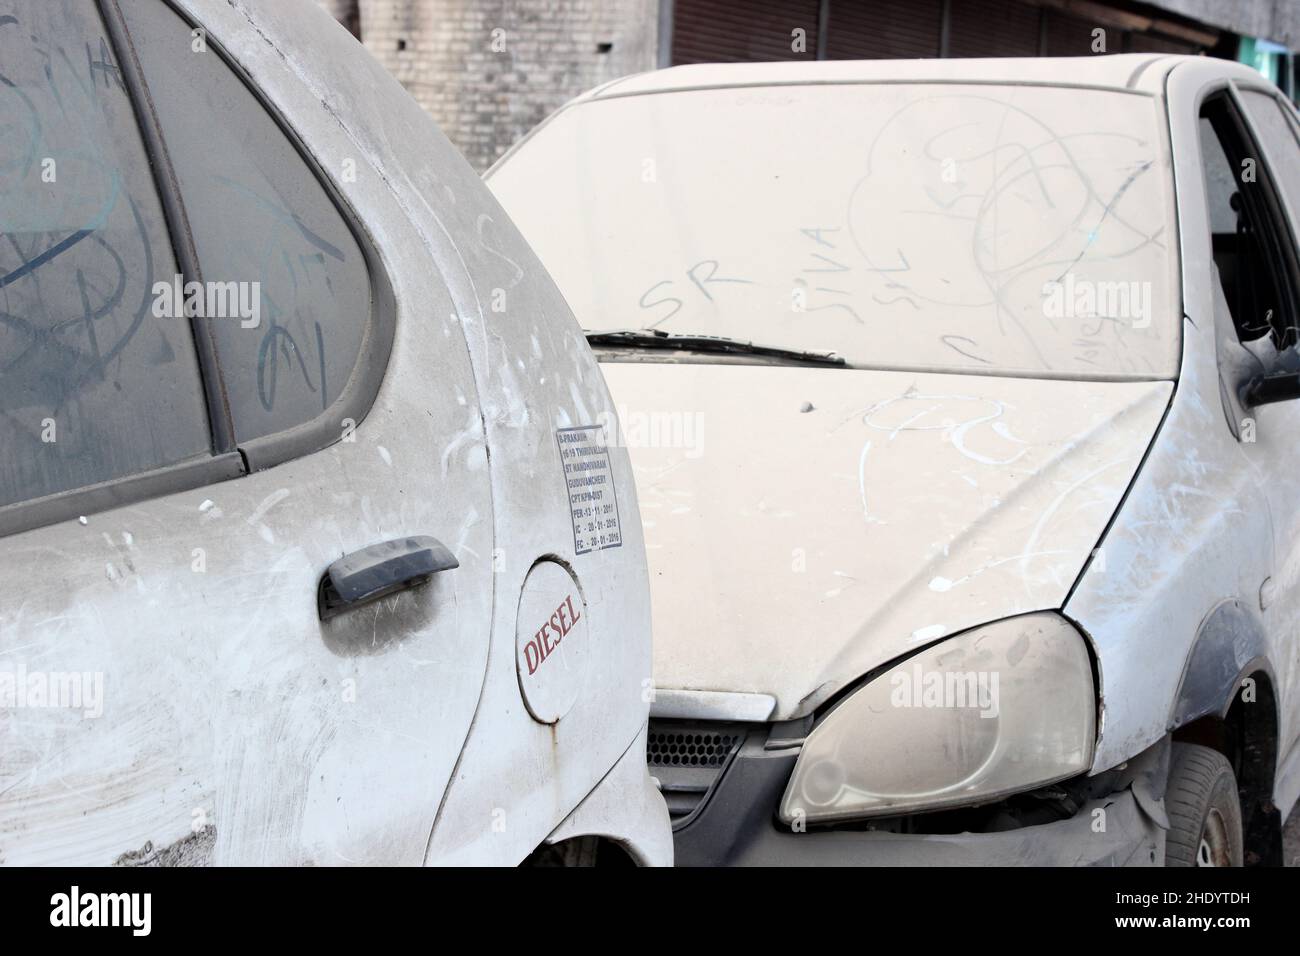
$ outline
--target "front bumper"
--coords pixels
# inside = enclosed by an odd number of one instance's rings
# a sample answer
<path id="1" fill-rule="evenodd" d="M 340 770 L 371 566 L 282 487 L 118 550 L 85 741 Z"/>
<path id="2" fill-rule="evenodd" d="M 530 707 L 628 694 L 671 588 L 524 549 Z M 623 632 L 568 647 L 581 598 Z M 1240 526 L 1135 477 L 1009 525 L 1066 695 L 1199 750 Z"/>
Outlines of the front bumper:
<path id="1" fill-rule="evenodd" d="M 1161 798 L 1133 773 L 1121 777 L 1116 790 L 1082 802 L 1072 816 L 1054 822 L 988 832 L 935 833 L 899 832 L 843 827 L 817 828 L 798 833 L 777 821 L 776 810 L 794 767 L 797 750 L 767 750 L 752 737 L 736 751 L 710 791 L 690 813 L 679 817 L 674 834 L 676 864 L 682 866 L 1143 866 L 1164 864 L 1165 833 Z M 1152 765 L 1152 777 L 1159 777 L 1161 756 L 1133 760 L 1136 769 L 1144 762 Z M 924 829 L 926 816 L 913 818 L 913 829 Z M 1144 787 L 1141 801 L 1133 790 Z"/>

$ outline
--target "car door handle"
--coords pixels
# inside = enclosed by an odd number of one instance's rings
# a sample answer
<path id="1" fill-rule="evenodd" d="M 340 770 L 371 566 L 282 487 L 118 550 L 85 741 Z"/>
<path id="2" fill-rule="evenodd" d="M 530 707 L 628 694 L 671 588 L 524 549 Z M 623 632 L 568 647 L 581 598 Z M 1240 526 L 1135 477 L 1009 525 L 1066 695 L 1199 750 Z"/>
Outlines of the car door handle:
<path id="1" fill-rule="evenodd" d="M 436 573 L 457 568 L 460 564 L 449 549 L 432 536 L 410 536 L 373 545 L 340 558 L 329 566 L 318 589 L 318 609 L 322 620 L 402 590 L 423 584 Z"/>

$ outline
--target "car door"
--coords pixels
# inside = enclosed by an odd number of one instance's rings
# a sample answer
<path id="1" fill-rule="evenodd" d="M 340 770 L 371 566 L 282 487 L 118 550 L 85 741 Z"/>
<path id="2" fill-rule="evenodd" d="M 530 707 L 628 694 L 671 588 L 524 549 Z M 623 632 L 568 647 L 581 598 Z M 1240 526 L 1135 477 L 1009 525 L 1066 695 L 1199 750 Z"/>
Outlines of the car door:
<path id="1" fill-rule="evenodd" d="M 1240 385 L 1256 376 L 1299 371 L 1300 276 L 1297 240 L 1300 232 L 1300 157 L 1293 110 L 1269 88 L 1233 82 L 1210 94 L 1202 103 L 1200 123 L 1212 244 L 1219 279 L 1215 321 L 1220 333 L 1220 365 L 1232 425 L 1268 505 L 1273 531 L 1274 566 L 1270 578 L 1261 584 L 1259 603 L 1270 636 L 1282 701 L 1278 732 L 1278 756 L 1285 759 L 1300 733 L 1300 710 L 1295 705 L 1294 689 L 1300 676 L 1300 461 L 1295 448 L 1300 429 L 1300 400 L 1246 406 L 1240 399 Z"/>
<path id="2" fill-rule="evenodd" d="M 1285 758 L 1300 742 L 1300 707 L 1296 706 L 1295 690 L 1300 684 L 1300 458 L 1296 453 L 1296 440 L 1300 433 L 1300 402 L 1290 401 L 1258 407 L 1260 428 L 1269 427 L 1278 439 L 1278 454 L 1269 457 L 1266 487 L 1274 515 L 1277 549 L 1276 581 L 1271 582 L 1267 598 L 1277 609 L 1281 635 L 1289 654 L 1290 666 L 1287 701 L 1291 704 L 1281 718 L 1279 755 Z M 1275 369 L 1294 372 L 1300 368 L 1297 345 L 1300 341 L 1300 217 L 1300 128 L 1294 107 L 1269 86 L 1234 83 L 1234 89 L 1256 148 L 1278 195 L 1271 207 L 1279 242 L 1290 249 L 1287 266 L 1279 267 L 1278 283 L 1285 285 L 1290 304 L 1279 318 L 1285 331 L 1284 350 Z"/>
<path id="3" fill-rule="evenodd" d="M 492 508 L 478 393 L 439 264 L 404 254 L 421 243 L 400 206 L 316 97 L 301 97 L 290 111 L 270 108 L 216 37 L 160 0 L 4 2 L 0 19 L 0 519 L 0 863 L 419 863 L 479 699 L 489 646 L 492 599 Z M 343 556 L 417 536 L 435 537 L 459 564 L 378 600 L 322 614 L 325 569 Z"/>

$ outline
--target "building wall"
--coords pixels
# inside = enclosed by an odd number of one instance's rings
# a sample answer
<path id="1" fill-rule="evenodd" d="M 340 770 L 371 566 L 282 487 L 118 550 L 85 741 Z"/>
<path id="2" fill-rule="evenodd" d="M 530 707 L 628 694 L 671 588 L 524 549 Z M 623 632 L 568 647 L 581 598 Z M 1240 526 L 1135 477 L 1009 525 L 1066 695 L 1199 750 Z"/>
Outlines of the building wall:
<path id="1" fill-rule="evenodd" d="M 512 144 L 568 99 L 607 80 L 656 67 L 658 0 L 359 0 L 360 34 L 363 43 L 418 100 L 477 169 L 484 170 Z M 337 16 L 350 5 L 349 0 L 319 0 Z"/>
<path id="2" fill-rule="evenodd" d="M 1231 30 L 1295 45 L 1300 28 L 1300 0 L 1149 0 L 1145 5 L 1114 0 L 823 0 L 317 0 L 352 31 L 416 98 L 480 172 L 566 100 L 608 80 L 657 67 L 662 52 L 665 62 L 740 60 L 1019 55 L 1092 55 L 1093 27 L 1106 28 L 1109 52 L 1148 51 L 1235 56 L 1235 35 L 1218 31 Z M 799 50 L 790 45 L 794 26 L 804 33 Z M 948 26 L 941 25 L 940 11 L 947 11 Z"/>
<path id="3" fill-rule="evenodd" d="M 1293 49 L 1300 48 L 1300 3 L 1295 0 L 1147 0 L 1160 8 L 1244 35 L 1270 40 Z"/>

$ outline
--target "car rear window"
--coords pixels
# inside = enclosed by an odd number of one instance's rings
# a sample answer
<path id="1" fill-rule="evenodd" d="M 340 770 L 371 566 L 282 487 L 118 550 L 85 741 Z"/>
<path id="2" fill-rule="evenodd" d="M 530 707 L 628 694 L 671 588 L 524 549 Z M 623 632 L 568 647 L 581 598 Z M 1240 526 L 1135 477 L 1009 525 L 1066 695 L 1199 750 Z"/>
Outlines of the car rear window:
<path id="1" fill-rule="evenodd" d="M 671 333 L 718 335 L 787 348 L 836 351 L 853 365 L 1089 378 L 1169 378 L 1177 374 L 1179 318 L 1169 165 L 1154 98 L 1121 92 L 1034 86 L 906 84 L 843 84 L 715 88 L 592 100 L 563 111 L 493 171 L 490 184 L 552 273 L 585 329 L 655 328 Z"/>
<path id="2" fill-rule="evenodd" d="M 122 6 L 179 181 L 204 280 L 238 288 L 243 296 L 256 289 L 259 307 L 256 319 L 212 322 L 237 439 L 241 445 L 308 422 L 325 412 L 344 392 L 362 353 L 372 310 L 372 290 L 365 258 L 347 223 L 317 176 L 257 97 L 210 44 L 197 42 L 189 24 L 163 4 L 131 3 Z"/>
<path id="3" fill-rule="evenodd" d="M 0 13 L 0 449 L 0 507 L 117 480 L 208 456 L 210 437 L 194 346 L 187 321 L 155 315 L 154 281 L 171 279 L 177 270 L 167 227 L 131 102 L 97 8 L 91 0 L 48 0 Z"/>

